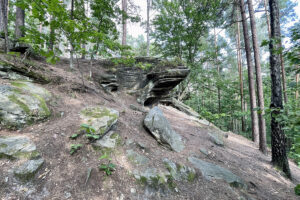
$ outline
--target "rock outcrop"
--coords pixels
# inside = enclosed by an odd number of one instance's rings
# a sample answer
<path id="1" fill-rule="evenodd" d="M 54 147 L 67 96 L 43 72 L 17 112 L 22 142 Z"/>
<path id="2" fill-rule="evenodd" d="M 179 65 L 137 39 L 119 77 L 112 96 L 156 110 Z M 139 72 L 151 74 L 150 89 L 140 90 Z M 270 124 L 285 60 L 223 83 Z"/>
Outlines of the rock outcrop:
<path id="1" fill-rule="evenodd" d="M 172 89 L 185 79 L 189 73 L 189 69 L 180 63 L 172 62 L 167 61 L 156 58 L 142 57 L 137 57 L 132 65 L 133 66 L 124 66 L 121 64 L 115 66 L 114 70 L 109 69 L 105 72 L 100 74 L 96 72 L 93 76 L 94 81 L 98 83 L 102 87 L 110 91 L 115 91 L 119 89 L 123 89 L 131 91 L 133 93 L 137 94 L 137 99 L 140 104 L 145 105 L 149 105 L 159 101 L 159 100 L 168 98 L 172 97 L 171 93 Z M 107 66 L 114 66 L 115 64 L 106 60 L 104 63 L 104 61 L 100 64 Z"/>
<path id="2" fill-rule="evenodd" d="M 147 115 L 144 120 L 144 124 L 151 133 L 156 139 L 158 142 L 174 151 L 179 152 L 183 150 L 184 148 L 184 144 L 180 135 L 175 132 L 170 125 L 167 119 L 164 117 L 163 113 L 159 107 L 153 107 L 155 108 L 151 109 Z"/>
<path id="3" fill-rule="evenodd" d="M 0 126 L 10 129 L 16 129 L 24 127 L 26 124 L 30 124 L 37 121 L 43 120 L 50 116 L 51 113 L 46 103 L 51 99 L 51 94 L 47 90 L 36 85 L 30 82 L 20 81 L 12 82 L 11 81 L 11 85 L 0 85 Z"/>

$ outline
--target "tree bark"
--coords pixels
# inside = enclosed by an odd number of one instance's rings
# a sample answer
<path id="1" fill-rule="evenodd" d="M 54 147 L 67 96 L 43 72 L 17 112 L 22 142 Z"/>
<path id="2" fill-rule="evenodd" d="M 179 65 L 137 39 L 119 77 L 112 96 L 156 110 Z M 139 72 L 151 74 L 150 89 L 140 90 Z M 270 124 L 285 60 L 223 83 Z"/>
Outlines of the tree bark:
<path id="1" fill-rule="evenodd" d="M 215 64 L 217 68 L 218 78 L 219 79 L 220 77 L 220 67 L 218 63 L 218 56 L 217 58 L 218 51 L 217 40 L 217 36 L 215 28 L 214 29 L 214 38 L 215 52 L 216 56 L 215 54 Z M 220 88 L 221 87 L 217 86 L 218 102 L 218 112 L 220 115 L 221 111 L 221 93 Z"/>
<path id="2" fill-rule="evenodd" d="M 299 96 L 298 84 L 300 75 L 298 72 L 296 75 L 296 87 L 297 89 L 295 93 L 295 98 L 296 102 L 295 100 L 296 104 L 296 109 L 299 105 L 299 102 L 297 101 L 299 97 Z M 299 69 L 299 66 L 298 67 Z"/>
<path id="3" fill-rule="evenodd" d="M 278 39 L 277 40 L 281 38 L 280 32 L 279 9 L 277 0 L 269 0 L 271 29 L 271 38 L 269 47 L 270 51 L 270 61 L 271 83 L 271 104 L 270 106 L 272 111 L 271 114 L 271 135 L 272 157 L 272 161 L 273 165 L 278 166 L 287 176 L 287 177 L 291 178 L 291 174 L 287 157 L 286 150 L 286 139 L 283 129 L 282 131 L 282 126 L 276 119 L 280 112 L 283 108 L 282 97 L 281 81 L 280 74 L 280 56 L 276 52 L 280 47 L 279 43 L 274 40 Z"/>
<path id="4" fill-rule="evenodd" d="M 127 15 L 127 0 L 122 0 L 122 9 L 124 13 L 123 12 L 122 23 L 122 44 L 123 46 L 127 44 L 126 40 L 127 36 L 127 21 L 126 17 L 127 19 L 126 13 Z"/>
<path id="5" fill-rule="evenodd" d="M 243 78 L 242 61 L 241 47 L 240 40 L 240 24 L 238 15 L 238 11 L 236 17 L 237 25 L 237 33 L 236 37 L 237 53 L 237 60 L 239 76 L 240 90 L 240 94 L 241 108 L 241 112 L 244 112 L 244 101 L 243 84 Z M 245 117 L 243 116 L 241 117 L 242 127 L 242 132 L 244 132 L 246 131 L 245 126 Z M 237 12 L 238 10 L 239 12 L 238 8 L 237 6 Z"/>
<path id="6" fill-rule="evenodd" d="M 1 15 L 2 17 L 2 21 L 1 19 L 2 23 L 3 29 L 5 41 L 4 52 L 7 53 L 9 49 L 8 31 L 8 0 L 0 0 L 0 6 L 2 15 Z"/>
<path id="7" fill-rule="evenodd" d="M 249 40 L 248 25 L 246 19 L 244 0 L 240 0 L 240 10 L 241 12 L 243 29 L 244 37 L 245 48 L 247 61 L 248 71 L 249 88 L 250 102 L 251 115 L 252 123 L 252 140 L 256 143 L 258 143 L 258 137 L 259 133 L 258 124 L 258 118 L 256 108 L 256 101 L 255 86 L 253 74 L 253 66 L 251 56 L 251 50 Z"/>
<path id="8" fill-rule="evenodd" d="M 248 8 L 249 12 L 251 29 L 252 33 L 252 37 L 254 56 L 256 72 L 256 81 L 258 97 L 258 104 L 259 110 L 258 114 L 259 122 L 259 148 L 264 154 L 267 152 L 266 141 L 266 128 L 264 116 L 265 113 L 264 108 L 264 103 L 263 84 L 261 70 L 259 48 L 257 36 L 256 24 L 252 0 L 247 0 L 248 4 Z"/>
<path id="9" fill-rule="evenodd" d="M 15 37 L 17 40 L 22 37 L 24 37 L 24 33 L 25 19 L 25 11 L 22 9 L 18 7 L 16 7 L 16 13 L 15 30 Z"/>
<path id="10" fill-rule="evenodd" d="M 73 60 L 74 60 L 73 56 L 73 52 L 74 48 L 73 47 L 73 42 L 71 37 L 70 42 L 70 69 L 71 69 L 75 68 L 73 66 Z M 72 0 L 71 3 L 71 12 L 70 17 L 72 21 L 74 17 L 74 15 L 73 17 L 74 5 L 74 0 Z"/>
<path id="11" fill-rule="evenodd" d="M 150 31 L 150 1 L 152 0 L 147 0 L 147 31 L 146 29 L 147 33 L 147 56 L 149 56 L 150 46 L 150 39 L 149 35 Z"/>
<path id="12" fill-rule="evenodd" d="M 285 72 L 284 59 L 281 51 L 280 55 L 281 69 L 282 80 L 282 84 L 284 96 L 284 103 L 286 104 L 288 100 L 287 96 L 286 87 L 286 77 Z M 267 0 L 264 0 L 265 13 L 266 15 L 268 30 L 268 34 L 270 40 L 271 37 L 271 30 L 270 21 L 268 13 L 267 4 Z M 282 45 L 280 42 L 280 47 L 281 49 Z"/>

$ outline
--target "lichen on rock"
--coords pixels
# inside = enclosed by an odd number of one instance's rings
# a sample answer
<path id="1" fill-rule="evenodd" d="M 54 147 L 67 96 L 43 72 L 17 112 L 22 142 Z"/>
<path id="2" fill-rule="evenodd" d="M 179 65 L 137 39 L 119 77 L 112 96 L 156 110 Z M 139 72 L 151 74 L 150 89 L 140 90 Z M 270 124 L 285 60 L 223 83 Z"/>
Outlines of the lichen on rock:
<path id="1" fill-rule="evenodd" d="M 80 112 L 81 122 L 83 124 L 87 124 L 95 129 L 95 134 L 102 135 L 102 136 L 106 134 L 111 128 L 113 125 L 117 123 L 119 116 L 119 112 L 113 109 L 104 107 L 89 107 L 84 109 Z"/>
<path id="2" fill-rule="evenodd" d="M 43 120 L 47 118 L 51 115 L 50 109 L 48 108 L 47 103 L 51 98 L 51 94 L 45 89 L 34 84 L 34 83 L 23 81 L 14 81 L 16 82 L 11 82 L 11 86 L 7 85 L 0 85 L 0 118 L 1 120 L 0 125 L 5 128 L 12 129 L 16 129 L 21 128 L 27 124 L 31 124 L 34 122 Z"/>

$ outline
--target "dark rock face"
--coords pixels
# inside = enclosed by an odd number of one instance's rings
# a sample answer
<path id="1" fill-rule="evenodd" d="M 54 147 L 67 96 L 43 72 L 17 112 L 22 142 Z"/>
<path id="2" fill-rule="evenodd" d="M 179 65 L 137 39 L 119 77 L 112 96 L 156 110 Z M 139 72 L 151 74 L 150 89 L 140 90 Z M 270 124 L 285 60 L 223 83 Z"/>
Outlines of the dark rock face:
<path id="1" fill-rule="evenodd" d="M 111 74 L 107 73 L 103 74 L 96 73 L 92 75 L 94 80 L 95 81 L 102 87 L 107 91 L 111 92 L 114 91 L 118 90 L 119 84 L 117 82 L 117 76 L 115 74 Z"/>
<path id="2" fill-rule="evenodd" d="M 109 91 L 115 91 L 121 89 L 129 90 L 133 93 L 136 93 L 138 96 L 138 102 L 143 105 L 150 105 L 163 99 L 169 98 L 171 97 L 170 92 L 175 87 L 182 81 L 186 78 L 189 73 L 189 69 L 181 64 L 173 63 L 156 58 L 144 57 L 137 57 L 134 64 L 130 67 L 126 67 L 122 65 L 116 65 L 111 62 L 107 61 L 102 61 L 100 64 L 106 68 L 110 67 L 111 68 L 115 67 L 114 70 L 108 70 L 101 74 L 94 73 L 93 78 L 100 86 Z"/>
<path id="3" fill-rule="evenodd" d="M 128 67 L 124 68 L 120 68 L 117 72 L 118 83 L 125 89 L 139 89 L 144 87 L 145 85 L 146 77 L 146 73 L 141 69 L 133 67 Z"/>
<path id="4" fill-rule="evenodd" d="M 189 69 L 185 67 L 180 66 L 180 67 L 173 69 L 161 69 L 157 71 L 156 70 L 148 73 L 147 76 L 148 83 L 142 90 L 140 97 L 138 98 L 138 102 L 144 105 L 148 105 L 158 100 L 163 99 L 170 97 L 170 91 L 174 88 L 182 81 L 186 78 L 189 73 Z"/>

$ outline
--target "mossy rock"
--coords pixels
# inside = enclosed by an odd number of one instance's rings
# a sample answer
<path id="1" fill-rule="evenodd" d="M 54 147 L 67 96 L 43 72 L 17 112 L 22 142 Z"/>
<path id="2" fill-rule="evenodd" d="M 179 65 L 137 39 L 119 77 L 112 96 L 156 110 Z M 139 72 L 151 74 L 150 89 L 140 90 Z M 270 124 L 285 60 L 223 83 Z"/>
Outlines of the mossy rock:
<path id="1" fill-rule="evenodd" d="M 12 137 L 0 137 L 0 158 L 16 159 L 21 158 L 32 159 L 37 158 L 40 156 L 37 150 L 36 151 L 36 146 L 32 143 L 30 139 L 24 136 L 16 136 Z"/>
<path id="2" fill-rule="evenodd" d="M 113 109 L 104 107 L 89 107 L 84 109 L 80 112 L 81 122 L 83 124 L 87 124 L 92 127 L 95 131 L 95 135 L 96 134 L 103 136 L 111 129 L 111 127 L 117 123 L 119 116 L 119 112 Z"/>
<path id="3" fill-rule="evenodd" d="M 12 86 L 4 85 L 0 85 L 0 125 L 8 129 L 16 129 L 24 127 L 27 124 L 31 124 L 35 122 L 43 120 L 49 117 L 51 113 L 46 103 L 51 99 L 51 94 L 47 90 L 36 85 L 32 83 L 23 81 L 11 82 Z"/>
<path id="4" fill-rule="evenodd" d="M 29 160 L 24 163 L 20 166 L 14 169 L 14 175 L 21 180 L 25 182 L 26 182 L 33 178 L 38 171 L 42 166 L 44 162 L 44 159 L 40 158 L 41 159 L 33 160 Z"/>
<path id="5" fill-rule="evenodd" d="M 162 160 L 164 161 L 165 166 L 170 173 L 170 174 L 174 180 L 181 181 L 185 181 L 192 182 L 194 181 L 196 177 L 196 173 L 195 169 L 192 168 L 181 164 L 175 163 L 166 158 Z"/>

